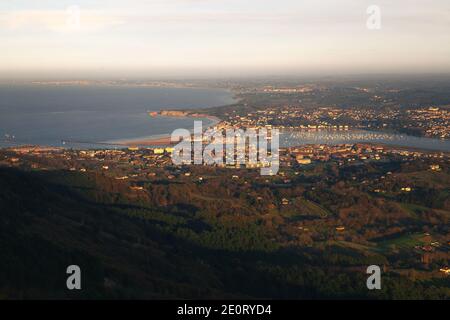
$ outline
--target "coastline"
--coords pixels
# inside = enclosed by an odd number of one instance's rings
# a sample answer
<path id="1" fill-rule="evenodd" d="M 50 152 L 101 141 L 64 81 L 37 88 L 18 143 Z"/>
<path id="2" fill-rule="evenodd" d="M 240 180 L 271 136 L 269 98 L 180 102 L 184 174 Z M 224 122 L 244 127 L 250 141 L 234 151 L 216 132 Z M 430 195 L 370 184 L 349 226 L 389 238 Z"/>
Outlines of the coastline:
<path id="1" fill-rule="evenodd" d="M 132 147 L 143 146 L 147 147 L 152 146 L 167 146 L 173 144 L 171 140 L 171 136 L 165 136 L 158 138 L 154 137 L 144 138 L 145 137 L 140 138 L 132 139 L 120 142 L 119 145 L 130 146 Z"/>
<path id="2" fill-rule="evenodd" d="M 145 147 L 154 146 L 169 146 L 177 143 L 180 141 L 171 141 L 171 132 L 166 134 L 157 135 L 145 137 L 138 137 L 129 139 L 125 139 L 110 141 L 108 143 L 132 147 L 137 147 L 141 146 Z M 189 112 L 181 111 L 177 110 L 173 111 L 169 110 L 162 110 L 149 115 L 156 117 L 161 116 L 178 118 L 183 117 L 193 119 L 207 119 L 211 121 L 204 129 L 204 131 L 214 126 L 222 121 L 220 118 L 211 115 L 194 113 L 195 114 L 189 114 Z"/>
<path id="3" fill-rule="evenodd" d="M 173 85 L 164 82 L 137 84 L 94 82 L 85 83 L 81 81 L 31 83 L 25 82 L 5 84 L 5 96 L 13 102 L 21 99 L 35 94 L 36 87 L 52 87 L 49 91 L 45 88 L 38 92 L 44 97 L 38 102 L 44 104 L 46 97 L 51 100 L 50 107 L 45 106 L 35 121 L 33 112 L 36 108 L 18 121 L 14 117 L 12 122 L 6 122 L 7 116 L 0 123 L 0 135 L 5 135 L 4 142 L 0 141 L 0 147 L 4 148 L 16 145 L 55 146 L 65 148 L 118 148 L 137 145 L 150 146 L 171 145 L 170 137 L 174 129 L 183 128 L 193 131 L 194 118 L 198 121 L 203 121 L 204 130 L 222 120 L 207 114 L 207 109 L 224 106 L 235 103 L 234 94 L 229 88 L 222 87 Z M 65 104 L 66 98 L 66 91 L 58 91 L 60 86 L 75 87 L 82 93 L 87 86 L 96 90 L 91 92 L 93 97 L 88 95 L 89 101 L 84 97 L 78 105 L 72 98 L 70 103 Z M 167 116 L 151 119 L 149 113 L 164 110 L 182 110 L 186 113 L 178 119 Z M 103 87 L 122 87 L 124 91 L 124 102 L 120 99 L 114 99 L 118 95 L 112 90 L 103 91 Z M 154 91 L 145 90 L 134 96 L 135 91 L 128 91 L 128 87 L 135 87 L 158 88 Z M 102 120 L 97 123 L 94 118 L 89 117 L 88 121 L 84 120 L 85 115 L 80 112 L 93 112 L 93 116 Z M 13 108 L 8 105 L 6 109 L 13 117 L 21 108 Z M 122 117 L 123 112 L 118 111 L 130 108 L 130 116 Z M 9 141 L 7 135 L 14 135 L 14 141 Z M 175 97 L 169 99 L 165 97 L 173 92 Z M 70 89 L 67 94 L 71 95 L 78 92 Z M 46 133 L 41 135 L 41 127 L 45 127 Z M 56 123 L 54 128 L 47 125 L 50 120 L 52 124 Z M 174 91 L 162 91 L 158 89 L 174 89 Z M 177 91 L 178 87 L 188 91 Z M 112 113 L 108 111 L 111 104 Z M 0 82 L 0 90 L 4 86 Z M 131 99 L 128 107 L 127 99 Z M 24 121 L 28 121 L 27 125 L 23 125 Z M 112 121 L 105 121 L 106 117 Z M 118 123 L 117 130 L 114 123 Z M 98 103 L 99 107 L 93 107 Z M 34 101 L 30 100 L 32 106 Z"/>

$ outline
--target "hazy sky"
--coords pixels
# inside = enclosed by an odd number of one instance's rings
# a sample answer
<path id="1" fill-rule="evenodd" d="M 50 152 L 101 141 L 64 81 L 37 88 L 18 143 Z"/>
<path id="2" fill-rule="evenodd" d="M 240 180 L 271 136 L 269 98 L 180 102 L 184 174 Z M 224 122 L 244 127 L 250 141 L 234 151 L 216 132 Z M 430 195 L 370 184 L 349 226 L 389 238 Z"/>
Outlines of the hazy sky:
<path id="1" fill-rule="evenodd" d="M 164 75 L 193 76 L 312 73 L 341 73 L 450 72 L 450 0 L 205 0 L 70 0 L 8 0 L 0 2 L 0 77 L 41 73 L 78 75 L 83 73 L 157 76 Z M 377 4 L 381 10 L 381 30 L 367 29 L 367 7 Z"/>

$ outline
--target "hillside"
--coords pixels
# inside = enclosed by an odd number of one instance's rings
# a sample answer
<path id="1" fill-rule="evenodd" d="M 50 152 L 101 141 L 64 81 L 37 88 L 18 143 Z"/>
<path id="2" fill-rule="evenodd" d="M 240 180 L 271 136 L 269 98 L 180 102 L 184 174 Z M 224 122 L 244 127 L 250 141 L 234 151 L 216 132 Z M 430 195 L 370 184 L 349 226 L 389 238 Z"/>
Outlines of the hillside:
<path id="1" fill-rule="evenodd" d="M 151 199 L 161 194 L 161 189 L 146 197 L 137 198 L 126 191 L 129 185 L 115 183 L 110 178 L 97 174 L 83 174 L 64 171 L 41 171 L 27 172 L 14 169 L 0 168 L 0 298 L 137 298 L 141 299 L 168 298 L 341 298 L 345 297 L 364 298 L 443 298 L 449 293 L 445 288 L 448 284 L 436 282 L 433 287 L 426 283 L 415 283 L 395 274 L 386 279 L 386 288 L 377 294 L 369 293 L 365 287 L 365 274 L 335 267 L 332 261 L 341 261 L 340 265 L 362 265 L 371 261 L 383 263 L 383 256 L 369 255 L 357 249 L 339 245 L 330 246 L 326 251 L 311 246 L 297 247 L 279 244 L 268 239 L 271 231 L 264 226 L 230 215 L 218 225 L 219 217 L 202 215 L 201 201 L 196 203 L 197 208 L 179 204 L 156 208 Z M 82 291 L 72 292 L 65 288 L 66 266 L 77 263 L 82 269 Z M 308 210 L 322 212 L 312 204 Z M 179 186 L 178 193 L 183 194 L 183 187 Z"/>

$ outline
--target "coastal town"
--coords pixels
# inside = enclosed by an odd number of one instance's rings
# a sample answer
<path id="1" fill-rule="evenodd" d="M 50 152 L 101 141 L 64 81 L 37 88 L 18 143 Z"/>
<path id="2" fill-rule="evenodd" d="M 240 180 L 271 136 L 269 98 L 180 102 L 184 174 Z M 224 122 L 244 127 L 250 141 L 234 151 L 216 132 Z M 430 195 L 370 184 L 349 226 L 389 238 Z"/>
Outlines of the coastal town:
<path id="1" fill-rule="evenodd" d="M 42 170 L 57 169 L 86 172 L 88 170 L 111 170 L 117 172 L 122 168 L 135 169 L 134 174 L 146 175 L 152 168 L 161 168 L 173 166 L 171 155 L 174 151 L 174 146 L 146 147 L 135 147 L 107 149 L 89 149 L 85 150 L 32 146 L 21 146 L 1 149 L 4 158 L 0 158 L 0 165 L 19 167 L 25 166 L 30 169 L 38 169 Z M 353 164 L 362 164 L 366 162 L 397 160 L 405 161 L 426 160 L 430 161 L 434 159 L 437 163 L 429 166 L 435 170 L 439 170 L 439 163 L 447 163 L 450 159 L 450 153 L 446 152 L 419 150 L 409 150 L 405 148 L 400 148 L 364 143 L 357 143 L 353 144 L 346 144 L 330 145 L 326 144 L 306 145 L 279 149 L 279 160 L 282 167 L 290 167 L 300 168 L 304 166 L 322 163 L 334 163 L 338 165 Z M 222 164 L 214 164 L 214 166 L 220 166 L 232 169 L 246 168 L 250 169 L 254 168 L 253 164 L 249 163 L 247 154 L 244 163 L 238 162 L 236 156 L 230 161 L 226 161 Z M 207 166 L 206 162 L 201 164 Z"/>
<path id="2" fill-rule="evenodd" d="M 381 111 L 369 108 L 365 109 L 346 109 L 331 107 L 322 107 L 312 110 L 299 106 L 286 106 L 281 108 L 277 107 L 270 107 L 245 114 L 241 114 L 237 112 L 226 114 L 226 118 L 221 124 L 221 128 L 239 128 L 268 127 L 282 129 L 291 129 L 315 131 L 320 130 L 345 131 L 358 129 L 369 130 L 388 130 L 428 137 L 444 139 L 450 138 L 450 112 L 449 108 L 445 108 L 433 107 L 403 111 L 393 109 Z"/>

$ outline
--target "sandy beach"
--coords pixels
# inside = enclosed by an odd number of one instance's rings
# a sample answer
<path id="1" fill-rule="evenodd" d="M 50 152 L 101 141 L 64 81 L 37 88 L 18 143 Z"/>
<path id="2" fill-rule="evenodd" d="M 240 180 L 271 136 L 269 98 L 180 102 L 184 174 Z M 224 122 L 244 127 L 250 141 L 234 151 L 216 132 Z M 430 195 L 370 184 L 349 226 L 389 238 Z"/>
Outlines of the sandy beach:
<path id="1" fill-rule="evenodd" d="M 121 144 L 132 146 L 167 146 L 172 144 L 176 144 L 178 142 L 171 142 L 171 138 L 170 136 L 166 136 L 164 137 L 155 138 L 151 138 L 145 139 L 145 138 L 129 140 L 125 141 L 121 141 Z"/>
<path id="2" fill-rule="evenodd" d="M 176 144 L 181 140 L 175 141 L 171 141 L 171 134 L 161 136 L 144 138 L 146 137 L 131 139 L 117 141 L 118 145 L 123 145 L 136 147 L 141 146 L 145 147 L 154 146 L 168 146 Z M 165 113 L 164 115 L 165 117 L 169 116 L 174 117 L 190 117 L 196 119 L 201 119 L 207 119 L 213 122 L 203 129 L 205 130 L 215 125 L 221 121 L 219 118 L 205 114 L 193 114 L 189 115 L 183 114 L 179 116 L 172 114 Z"/>

